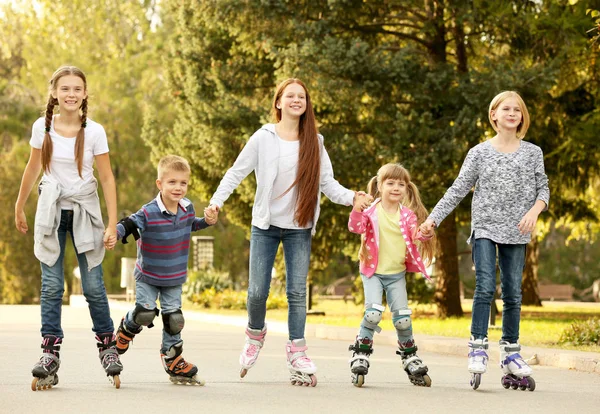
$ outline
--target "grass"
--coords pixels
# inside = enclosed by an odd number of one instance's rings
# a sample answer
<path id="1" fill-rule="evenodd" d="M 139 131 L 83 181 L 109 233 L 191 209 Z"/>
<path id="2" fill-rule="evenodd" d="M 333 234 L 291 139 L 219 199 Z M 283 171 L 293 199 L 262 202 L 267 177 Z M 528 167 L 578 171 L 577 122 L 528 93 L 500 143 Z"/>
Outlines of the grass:
<path id="1" fill-rule="evenodd" d="M 577 350 L 581 351 L 600 352 L 600 346 L 595 345 L 587 346 L 577 346 L 558 343 L 561 333 L 575 321 L 589 318 L 600 315 L 600 304 L 545 302 L 543 307 L 536 307 L 524 306 L 522 309 L 520 331 L 520 341 L 523 345 Z M 413 329 L 417 334 L 468 338 L 470 333 L 471 301 L 466 301 L 461 305 L 466 316 L 442 319 L 435 317 L 435 305 L 429 304 L 410 304 L 413 311 Z M 361 322 L 364 309 L 362 305 L 357 305 L 350 301 L 323 299 L 316 298 L 313 305 L 313 310 L 325 312 L 325 316 L 307 315 L 307 323 L 359 328 Z M 238 316 L 247 314 L 243 310 L 239 311 L 212 309 L 202 309 L 188 304 L 189 309 L 197 309 L 204 312 Z M 267 318 L 271 320 L 283 321 L 287 320 L 287 309 L 268 310 Z M 389 307 L 384 313 L 383 319 L 380 325 L 383 330 L 393 331 Z M 496 329 L 492 327 L 489 331 L 490 342 L 499 340 L 501 335 L 501 329 Z M 502 312 L 502 301 L 497 301 L 498 310 Z M 496 323 L 501 325 L 501 315 L 498 315 Z"/>

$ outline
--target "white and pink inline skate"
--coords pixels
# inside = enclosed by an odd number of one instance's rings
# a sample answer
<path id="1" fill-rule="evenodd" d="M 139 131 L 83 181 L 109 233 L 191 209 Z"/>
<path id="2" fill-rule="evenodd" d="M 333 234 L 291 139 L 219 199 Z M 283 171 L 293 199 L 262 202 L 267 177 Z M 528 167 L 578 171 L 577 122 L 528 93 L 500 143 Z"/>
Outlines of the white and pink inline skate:
<path id="1" fill-rule="evenodd" d="M 315 387 L 317 384 L 317 378 L 314 374 L 316 373 L 317 369 L 315 365 L 305 353 L 307 349 L 305 338 L 288 341 L 286 345 L 287 361 L 287 365 L 290 372 L 290 381 L 292 385 L 307 386 Z"/>
<path id="2" fill-rule="evenodd" d="M 240 355 L 239 362 L 241 366 L 240 377 L 244 378 L 249 369 L 253 367 L 257 360 L 261 349 L 263 347 L 267 329 L 265 324 L 262 330 L 252 329 L 248 327 L 246 329 L 246 342 Z"/>

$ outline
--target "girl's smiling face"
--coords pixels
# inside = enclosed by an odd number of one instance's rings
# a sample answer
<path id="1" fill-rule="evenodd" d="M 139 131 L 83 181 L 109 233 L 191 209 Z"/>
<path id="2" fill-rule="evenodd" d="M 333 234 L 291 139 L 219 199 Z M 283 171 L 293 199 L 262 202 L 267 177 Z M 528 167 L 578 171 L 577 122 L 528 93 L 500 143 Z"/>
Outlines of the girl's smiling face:
<path id="1" fill-rule="evenodd" d="M 56 90 L 52 92 L 52 96 L 57 100 L 61 112 L 71 112 L 79 110 L 83 102 L 83 100 L 87 98 L 87 93 L 83 79 L 75 75 L 66 75 L 57 80 Z"/>

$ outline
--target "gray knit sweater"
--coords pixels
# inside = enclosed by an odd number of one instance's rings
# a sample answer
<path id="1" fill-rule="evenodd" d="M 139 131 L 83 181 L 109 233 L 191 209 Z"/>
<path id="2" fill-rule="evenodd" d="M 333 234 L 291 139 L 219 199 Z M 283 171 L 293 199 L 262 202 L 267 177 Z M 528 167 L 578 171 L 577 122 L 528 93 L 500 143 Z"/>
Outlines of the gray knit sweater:
<path id="1" fill-rule="evenodd" d="M 429 216 L 438 226 L 446 216 L 450 214 L 471 189 L 475 187 L 472 203 L 471 237 L 480 238 L 487 238 L 501 244 L 527 244 L 531 238 L 531 234 L 521 234 L 517 226 L 521 219 L 533 206 L 538 199 L 544 201 L 547 209 L 549 198 L 548 178 L 545 174 L 542 151 L 538 146 L 522 140 L 518 150 L 512 153 L 503 153 L 496 151 L 487 140 L 469 150 L 456 180 L 437 204 Z"/>

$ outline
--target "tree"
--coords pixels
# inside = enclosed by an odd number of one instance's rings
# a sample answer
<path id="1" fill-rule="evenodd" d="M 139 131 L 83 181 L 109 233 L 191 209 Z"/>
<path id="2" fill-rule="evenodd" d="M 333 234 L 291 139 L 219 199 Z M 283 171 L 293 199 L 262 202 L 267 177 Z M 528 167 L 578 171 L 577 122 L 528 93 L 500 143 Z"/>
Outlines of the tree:
<path id="1" fill-rule="evenodd" d="M 577 155 L 590 149 L 593 122 L 587 120 L 584 131 L 570 123 L 563 128 L 565 107 L 560 98 L 578 87 L 575 83 L 560 90 L 556 81 L 568 78 L 563 65 L 573 51 L 581 52 L 582 6 L 551 2 L 417 0 L 398 2 L 367 2 L 355 0 L 278 2 L 274 1 L 249 2 L 188 0 L 169 3 L 169 13 L 178 17 L 169 61 L 170 84 L 176 98 L 178 114 L 173 131 L 163 145 L 176 151 L 190 153 L 198 162 L 194 167 L 204 195 L 209 195 L 257 126 L 268 121 L 267 109 L 275 83 L 287 77 L 301 77 L 308 85 L 338 180 L 349 188 L 362 189 L 381 164 L 399 160 L 412 172 L 427 205 L 432 206 L 452 183 L 469 148 L 490 136 L 486 110 L 493 95 L 504 89 L 519 89 L 531 109 L 538 131 L 527 136 L 548 154 L 564 143 L 565 134 L 574 134 L 567 147 L 577 148 Z M 460 315 L 456 230 L 458 224 L 468 222 L 468 201 L 459 206 L 440 226 L 436 301 L 441 316 Z M 314 242 L 312 269 L 322 269 L 338 251 L 355 257 L 358 240 L 344 231 L 347 212 L 324 201 L 321 219 Z M 228 216 L 238 223 L 248 223 L 254 187 L 253 179 L 246 179 L 227 205 Z M 551 178 L 560 177 L 566 186 L 576 192 L 587 177 L 561 152 L 562 170 L 548 168 Z M 568 214 L 574 204 L 555 191 L 559 214 Z M 560 133 L 548 140 L 548 116 L 561 125 Z M 272 21 L 279 22 L 274 31 Z"/>

